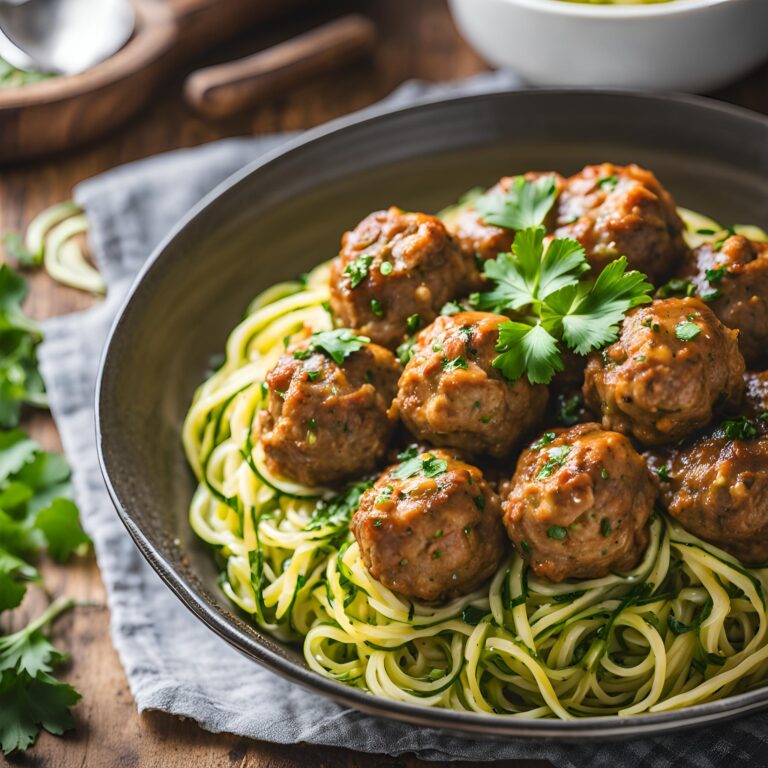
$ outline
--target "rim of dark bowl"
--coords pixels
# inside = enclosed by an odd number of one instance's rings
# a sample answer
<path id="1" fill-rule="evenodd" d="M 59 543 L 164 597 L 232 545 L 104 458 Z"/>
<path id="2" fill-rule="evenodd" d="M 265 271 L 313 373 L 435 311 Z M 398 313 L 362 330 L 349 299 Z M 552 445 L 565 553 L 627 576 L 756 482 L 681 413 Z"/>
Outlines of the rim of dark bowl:
<path id="1" fill-rule="evenodd" d="M 141 553 L 171 590 L 198 619 L 241 653 L 294 683 L 372 716 L 381 716 L 415 725 L 452 730 L 468 735 L 495 738 L 544 738 L 561 741 L 580 741 L 629 738 L 663 734 L 731 719 L 768 707 L 768 686 L 705 703 L 667 712 L 626 717 L 614 716 L 587 717 L 570 720 L 523 718 L 436 708 L 380 698 L 322 676 L 306 667 L 277 654 L 235 627 L 221 606 L 213 607 L 194 590 L 149 540 L 123 503 L 112 481 L 103 443 L 102 412 L 104 383 L 108 379 L 114 338 L 118 335 L 126 310 L 140 286 L 172 242 L 213 202 L 252 174 L 300 148 L 340 133 L 405 112 L 428 111 L 446 103 L 466 103 L 491 98 L 514 98 L 518 95 L 548 98 L 579 95 L 644 100 L 650 105 L 675 103 L 757 124 L 768 132 L 768 118 L 746 109 L 709 98 L 684 94 L 649 94 L 622 89 L 552 88 L 511 90 L 505 87 L 464 95 L 426 95 L 409 105 L 374 105 L 308 130 L 240 169 L 218 185 L 187 212 L 152 252 L 135 278 L 112 324 L 100 358 L 95 395 L 95 427 L 99 465 L 110 497 L 119 517 Z"/>

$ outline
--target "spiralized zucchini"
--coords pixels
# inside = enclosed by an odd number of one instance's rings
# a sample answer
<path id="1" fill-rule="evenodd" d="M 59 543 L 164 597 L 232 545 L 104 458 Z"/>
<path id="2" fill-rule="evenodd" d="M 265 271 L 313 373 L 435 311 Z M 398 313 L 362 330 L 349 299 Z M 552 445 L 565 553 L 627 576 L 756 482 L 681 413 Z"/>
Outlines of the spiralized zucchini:
<path id="1" fill-rule="evenodd" d="M 441 606 L 409 602 L 370 578 L 347 524 L 363 486 L 355 486 L 346 494 L 329 500 L 327 490 L 310 489 L 271 475 L 260 460 L 253 432 L 254 416 L 265 404 L 264 376 L 285 349 L 284 338 L 307 326 L 315 331 L 332 327 L 324 304 L 328 299 L 328 265 L 321 265 L 301 282 L 281 283 L 260 295 L 228 340 L 224 365 L 198 389 L 184 426 L 183 444 L 199 482 L 190 510 L 190 524 L 198 536 L 217 550 L 224 561 L 221 588 L 259 627 L 283 641 L 301 643 L 307 665 L 317 673 L 385 698 L 431 706 L 519 717 L 567 719 L 603 715 L 627 716 L 675 709 L 715 699 L 762 684 L 768 674 L 768 629 L 765 600 L 768 570 L 744 568 L 736 559 L 692 536 L 658 511 L 651 522 L 650 543 L 642 561 L 632 572 L 591 580 L 554 584 L 533 575 L 519 556 L 513 553 L 485 588 Z"/>

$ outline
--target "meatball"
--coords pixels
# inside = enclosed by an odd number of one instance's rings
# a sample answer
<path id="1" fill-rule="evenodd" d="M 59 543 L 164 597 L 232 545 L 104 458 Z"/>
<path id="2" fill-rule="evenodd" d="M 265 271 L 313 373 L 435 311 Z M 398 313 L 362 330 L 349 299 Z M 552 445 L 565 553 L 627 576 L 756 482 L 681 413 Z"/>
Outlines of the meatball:
<path id="1" fill-rule="evenodd" d="M 753 242 L 744 237 L 738 235 L 727 238 L 719 249 L 713 244 L 702 245 L 693 252 L 681 276 L 693 283 L 699 295 L 704 298 L 723 324 L 739 331 L 739 345 L 748 366 L 762 366 L 768 362 L 768 243 Z"/>
<path id="2" fill-rule="evenodd" d="M 713 432 L 672 451 L 661 484 L 663 501 L 669 513 L 688 531 L 732 554 L 744 563 L 754 565 L 768 561 L 768 436 L 763 435 L 746 440 L 728 439 L 721 428 Z"/>
<path id="3" fill-rule="evenodd" d="M 677 267 L 687 250 L 683 237 L 684 225 L 677 212 L 675 201 L 652 173 L 636 165 L 622 166 L 605 163 L 587 167 L 567 180 L 559 200 L 556 236 L 577 239 L 586 250 L 590 264 L 595 271 L 600 271 L 609 263 L 622 255 L 626 256 L 630 268 L 644 272 L 653 283 L 663 282 Z"/>
<path id="4" fill-rule="evenodd" d="M 463 252 L 482 261 L 495 258 L 497 254 L 510 251 L 515 235 L 514 231 L 485 223 L 473 206 L 469 206 L 457 216 L 452 232 Z M 503 177 L 495 186 L 488 190 L 490 194 L 507 193 L 518 177 Z M 552 172 L 546 173 L 532 172 L 524 175 L 525 180 L 531 181 L 546 176 L 554 176 L 558 192 L 563 188 L 564 180 L 560 175 Z M 555 225 L 554 207 L 544 223 L 550 231 Z"/>
<path id="5" fill-rule="evenodd" d="M 341 252 L 332 264 L 330 280 L 331 306 L 335 316 L 342 325 L 356 329 L 378 343 L 393 349 L 417 328 L 431 322 L 445 303 L 465 292 L 476 280 L 476 268 L 472 260 L 464 256 L 441 222 L 437 218 L 421 213 L 408 213 L 393 207 L 388 210 L 371 213 L 352 231 L 343 235 Z"/>
<path id="6" fill-rule="evenodd" d="M 484 479 L 481 471 L 441 449 L 422 454 L 414 447 L 400 457 L 404 460 L 383 473 L 371 488 L 364 493 L 351 524 L 363 560 L 371 575 L 385 586 L 403 595 L 425 601 L 438 601 L 472 592 L 495 572 L 505 552 L 506 538 L 502 524 L 499 497 Z"/>
<path id="7" fill-rule="evenodd" d="M 310 486 L 324 485 L 372 471 L 385 454 L 396 420 L 392 405 L 401 368 L 391 352 L 375 344 L 367 344 L 338 364 L 320 351 L 312 351 L 311 340 L 304 340 L 283 355 L 266 377 L 269 396 L 269 408 L 259 413 L 258 427 L 268 470 Z"/>
<path id="8" fill-rule="evenodd" d="M 744 361 L 738 349 L 736 332 L 726 328 L 702 301 L 691 298 L 671 298 L 634 309 L 625 319 L 618 340 L 602 351 L 590 354 L 585 375 L 584 396 L 588 406 L 601 415 L 604 428 L 633 435 L 647 446 L 673 442 L 706 425 L 712 417 L 713 409 L 731 400 L 738 403 L 744 389 Z"/>
<path id="9" fill-rule="evenodd" d="M 598 578 L 616 570 L 629 570 L 637 564 L 649 541 L 647 526 L 657 493 L 655 482 L 643 458 L 636 452 L 628 438 L 619 433 L 604 431 L 595 422 L 547 432 L 522 453 L 502 504 L 504 524 L 517 549 L 528 560 L 535 573 L 556 582 L 569 578 Z"/>
<path id="10" fill-rule="evenodd" d="M 437 445 L 460 448 L 469 455 L 489 454 L 498 458 L 507 455 L 524 434 L 539 422 L 546 407 L 548 392 L 544 385 L 531 385 L 525 376 L 511 383 L 492 364 L 497 355 L 498 326 L 507 320 L 504 316 L 480 312 L 463 312 L 452 316 L 442 316 L 419 334 L 410 359 L 399 381 L 397 403 L 400 416 L 407 427 L 417 438 Z"/>

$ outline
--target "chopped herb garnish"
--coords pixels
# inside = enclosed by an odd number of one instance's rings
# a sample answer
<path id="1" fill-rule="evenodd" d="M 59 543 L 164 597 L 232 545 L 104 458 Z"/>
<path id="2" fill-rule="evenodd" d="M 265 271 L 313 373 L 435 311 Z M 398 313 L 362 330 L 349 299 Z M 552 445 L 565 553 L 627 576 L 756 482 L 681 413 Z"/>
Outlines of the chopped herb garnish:
<path id="1" fill-rule="evenodd" d="M 373 526 L 376 527 L 380 527 L 382 526 L 384 521 L 382 519 L 378 519 L 374 521 Z"/>
<path id="2" fill-rule="evenodd" d="M 477 507 L 480 511 L 484 511 L 485 507 L 485 497 L 481 494 L 474 497 L 474 502 Z"/>
<path id="3" fill-rule="evenodd" d="M 440 315 L 447 316 L 451 316 L 459 313 L 464 311 L 464 308 L 458 303 L 453 301 L 449 301 L 444 305 L 440 311 Z"/>
<path id="4" fill-rule="evenodd" d="M 547 530 L 547 536 L 552 539 L 559 541 L 565 540 L 568 536 L 568 532 L 566 528 L 558 525 L 551 525 Z"/>
<path id="5" fill-rule="evenodd" d="M 524 553 L 529 554 L 532 550 L 532 548 L 528 542 L 524 540 L 521 540 L 520 544 L 521 548 Z"/>
<path id="6" fill-rule="evenodd" d="M 550 444 L 556 437 L 556 433 L 552 432 L 546 432 L 537 440 L 531 444 L 531 450 L 539 450 L 544 447 Z"/>
<path id="7" fill-rule="evenodd" d="M 689 321 L 685 321 L 678 323 L 675 327 L 675 336 L 682 341 L 690 341 L 697 337 L 701 332 L 701 328 L 696 323 Z"/>
<path id="8" fill-rule="evenodd" d="M 444 371 L 448 372 L 459 369 L 468 369 L 468 364 L 465 358 L 460 356 L 449 360 L 444 354 L 443 359 L 442 367 Z"/>
<path id="9" fill-rule="evenodd" d="M 317 431 L 317 421 L 315 417 L 309 419 L 308 425 L 308 429 L 313 432 Z"/>
<path id="10" fill-rule="evenodd" d="M 557 418 L 558 422 L 566 426 L 570 426 L 578 422 L 579 418 L 579 412 L 583 404 L 583 399 L 581 394 L 576 394 L 569 397 L 559 396 L 558 401 Z"/>
<path id="11" fill-rule="evenodd" d="M 343 364 L 345 358 L 351 354 L 360 350 L 371 341 L 368 337 L 355 335 L 351 329 L 336 329 L 336 330 L 317 332 L 312 334 L 309 341 L 308 348 L 312 351 L 321 351 L 326 354 L 339 365 Z"/>
<path id="12" fill-rule="evenodd" d="M 714 284 L 720 282 L 727 273 L 727 269 L 726 265 L 722 265 L 714 269 L 705 269 L 705 275 L 707 280 L 710 284 Z"/>
<path id="13" fill-rule="evenodd" d="M 656 293 L 657 298 L 663 299 L 672 296 L 685 296 L 689 297 L 694 295 L 696 289 L 694 284 L 689 281 L 678 279 L 672 279 L 660 287 Z"/>
<path id="14" fill-rule="evenodd" d="M 600 527 L 601 533 L 603 537 L 609 537 L 612 531 L 612 526 L 609 518 L 605 517 L 601 519 Z"/>
<path id="15" fill-rule="evenodd" d="M 314 510 L 309 521 L 306 526 L 306 530 L 313 531 L 328 527 L 332 528 L 339 532 L 347 530 L 351 516 L 359 507 L 360 499 L 365 491 L 373 486 L 369 480 L 350 485 L 345 491 L 328 501 L 320 501 Z"/>
<path id="16" fill-rule="evenodd" d="M 349 276 L 350 287 L 354 289 L 363 282 L 366 278 L 374 257 L 369 254 L 362 254 L 347 264 L 344 270 L 344 275 Z"/>
<path id="17" fill-rule="evenodd" d="M 447 461 L 438 458 L 430 454 L 419 455 L 415 446 L 412 446 L 397 457 L 402 461 L 398 466 L 390 472 L 391 476 L 398 479 L 406 479 L 420 473 L 429 478 L 433 478 L 442 474 L 446 471 L 448 466 Z"/>
<path id="18" fill-rule="evenodd" d="M 645 355 L 638 355 L 634 357 L 634 360 L 638 362 L 645 362 L 647 358 L 646 357 Z"/>
<path id="19" fill-rule="evenodd" d="M 744 441 L 753 439 L 759 435 L 759 429 L 751 420 L 744 416 L 740 416 L 736 418 L 727 420 L 721 424 L 720 429 L 727 439 Z"/>
<path id="20" fill-rule="evenodd" d="M 371 311 L 375 316 L 380 318 L 384 316 L 384 310 L 382 305 L 380 301 L 374 298 L 370 302 Z"/>
<path id="21" fill-rule="evenodd" d="M 563 445 L 549 449 L 547 462 L 542 467 L 537 476 L 536 480 L 542 480 L 552 475 L 556 469 L 562 466 L 565 462 L 572 449 L 571 446 Z"/>
<path id="22" fill-rule="evenodd" d="M 377 506 L 391 501 L 393 491 L 393 487 L 390 485 L 385 485 L 380 491 L 374 503 Z"/>
<path id="23" fill-rule="evenodd" d="M 396 354 L 401 364 L 406 365 L 414 355 L 414 346 L 416 342 L 415 336 L 407 340 L 397 347 Z"/>
<path id="24" fill-rule="evenodd" d="M 310 381 L 314 381 L 320 376 L 321 372 L 322 371 L 307 371 L 307 376 L 309 380 Z"/>
<path id="25" fill-rule="evenodd" d="M 614 174 L 609 176 L 601 179 L 597 184 L 599 188 L 611 190 L 615 189 L 618 183 L 618 175 Z"/>
<path id="26" fill-rule="evenodd" d="M 492 415 L 484 415 L 480 417 L 480 419 L 481 423 L 486 424 L 490 422 L 492 417 L 490 416 Z"/>
<path id="27" fill-rule="evenodd" d="M 601 473 L 601 477 L 604 481 L 609 479 L 609 475 L 608 471 L 604 468 L 602 468 Z"/>
<path id="28" fill-rule="evenodd" d="M 432 554 L 432 558 L 435 559 L 439 559 L 442 555 L 442 551 L 439 549 L 435 549 Z"/>
<path id="29" fill-rule="evenodd" d="M 420 327 L 421 321 L 419 314 L 411 314 L 406 320 L 406 328 L 409 333 L 414 333 Z"/>
<path id="30" fill-rule="evenodd" d="M 666 482 L 670 482 L 672 478 L 669 474 L 668 467 L 665 465 L 661 465 L 663 466 L 658 467 L 656 471 L 657 475 L 661 481 Z"/>
<path id="31" fill-rule="evenodd" d="M 311 351 L 307 349 L 296 349 L 293 354 L 294 359 L 301 360 L 305 360 L 311 356 Z"/>
<path id="32" fill-rule="evenodd" d="M 723 295 L 721 290 L 717 289 L 703 294 L 700 296 L 703 301 L 708 303 L 716 300 Z"/>

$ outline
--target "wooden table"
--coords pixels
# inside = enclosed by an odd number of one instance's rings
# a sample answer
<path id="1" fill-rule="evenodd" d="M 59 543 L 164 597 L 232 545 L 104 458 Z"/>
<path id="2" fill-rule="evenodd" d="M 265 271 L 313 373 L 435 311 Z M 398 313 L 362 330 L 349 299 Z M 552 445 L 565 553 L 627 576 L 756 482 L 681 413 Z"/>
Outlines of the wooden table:
<path id="1" fill-rule="evenodd" d="M 307 83 L 248 116 L 214 125 L 202 121 L 185 109 L 180 97 L 180 78 L 170 84 L 149 109 L 126 128 L 86 149 L 0 171 L 0 232 L 21 230 L 40 209 L 69 197 L 75 183 L 117 165 L 167 150 L 199 144 L 227 136 L 307 128 L 378 100 L 407 78 L 443 80 L 467 76 L 485 69 L 485 65 L 458 36 L 443 0 L 363 0 L 349 4 L 373 17 L 379 26 L 380 42 L 373 62 Z M 203 731 L 195 725 L 158 712 L 138 715 L 122 668 L 111 644 L 105 594 L 95 562 L 91 558 L 63 567 L 42 563 L 46 585 L 52 593 L 96 602 L 97 607 L 76 609 L 58 622 L 55 632 L 57 643 L 73 657 L 64 675 L 84 696 L 76 711 L 77 729 L 62 739 L 43 734 L 34 750 L 12 759 L 13 764 L 56 768 L 116 766 L 127 768 L 151 766 L 207 768 L 211 766 L 364 766 L 368 768 L 423 765 L 414 758 L 397 759 L 358 754 L 342 749 L 274 745 Z M 57 285 L 41 273 L 30 276 L 31 294 L 27 307 L 32 315 L 39 318 L 85 308 L 93 301 L 86 295 Z M 763 67 L 739 83 L 715 96 L 768 114 L 768 65 Z M 267 33 L 252 34 L 242 51 L 254 50 L 308 27 L 324 17 L 306 14 L 274 23 Z M 61 448 L 51 417 L 38 413 L 27 418 L 25 425 L 48 449 Z M 32 594 L 13 618 L 19 622 L 39 611 L 44 597 Z M 517 768 L 538 764 L 517 762 Z M 231 50 L 220 53 L 223 59 L 232 54 Z"/>

